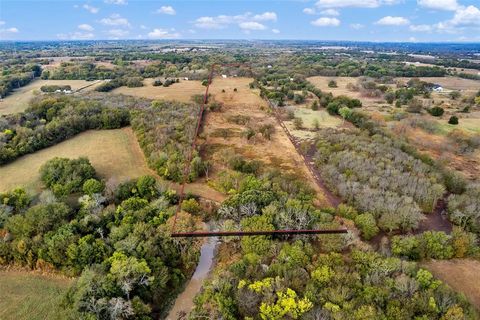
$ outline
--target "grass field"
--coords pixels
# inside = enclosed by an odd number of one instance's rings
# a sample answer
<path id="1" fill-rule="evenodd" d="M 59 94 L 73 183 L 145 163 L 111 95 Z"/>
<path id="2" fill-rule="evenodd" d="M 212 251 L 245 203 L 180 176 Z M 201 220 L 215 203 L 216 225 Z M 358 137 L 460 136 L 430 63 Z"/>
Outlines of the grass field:
<path id="1" fill-rule="evenodd" d="M 175 83 L 168 87 L 158 86 L 156 87 L 152 85 L 154 79 L 145 79 L 143 87 L 130 88 L 124 86 L 113 90 L 112 92 L 116 94 L 122 94 L 152 99 L 173 100 L 184 102 L 190 102 L 194 95 L 202 94 L 203 95 L 205 91 L 205 87 L 201 85 L 201 81 L 189 80 L 182 80 L 178 83 Z"/>
<path id="2" fill-rule="evenodd" d="M 3 99 L 0 100 L 0 115 L 7 114 L 16 113 L 24 111 L 28 106 L 29 101 L 37 94 L 40 94 L 40 88 L 44 85 L 70 85 L 73 91 L 78 89 L 89 85 L 93 85 L 85 89 L 85 91 L 91 90 L 101 82 L 78 80 L 35 80 L 29 84 L 14 91 L 9 95 Z"/>
<path id="3" fill-rule="evenodd" d="M 471 92 L 477 92 L 480 87 L 480 81 L 477 80 L 465 79 L 457 77 L 421 77 L 420 80 L 433 83 L 440 85 L 446 89 L 453 90 L 459 90 Z M 406 81 L 410 80 L 410 78 L 397 78 L 395 79 Z"/>
<path id="4" fill-rule="evenodd" d="M 437 277 L 449 285 L 456 291 L 463 293 L 472 304 L 480 311 L 480 281 L 478 281 L 478 276 L 480 273 L 480 261 L 465 259 L 454 259 L 452 260 L 447 260 L 431 261 L 423 265 L 428 269 Z"/>
<path id="5" fill-rule="evenodd" d="M 461 129 L 471 133 L 480 133 L 480 118 L 460 118 L 459 120 L 459 124 L 457 125 L 452 125 L 448 124 L 448 120 L 446 119 L 439 120 L 439 129 L 440 129 L 442 133 L 447 133 L 455 129 Z"/>
<path id="6" fill-rule="evenodd" d="M 262 161 L 270 168 L 274 168 L 306 178 L 317 192 L 319 201 L 324 205 L 327 201 L 305 165 L 302 158 L 298 153 L 288 137 L 272 115 L 268 111 L 268 107 L 265 101 L 259 97 L 258 92 L 249 88 L 249 84 L 253 79 L 240 77 L 228 78 L 215 77 L 210 87 L 210 91 L 213 95 L 215 100 L 224 104 L 220 112 L 208 112 L 205 118 L 203 133 L 206 137 L 205 144 L 205 149 L 210 150 L 205 157 L 213 162 L 213 169 L 210 175 L 215 179 L 215 174 L 224 169 L 222 164 L 223 158 L 223 150 L 229 148 L 234 150 L 236 154 L 242 155 L 245 159 Z M 249 141 L 240 134 L 248 127 L 257 128 L 264 124 L 270 124 L 276 129 L 270 140 L 265 139 L 258 133 Z M 228 119 L 239 115 L 248 116 L 249 120 L 245 125 L 234 123 Z M 216 134 L 220 130 L 227 130 L 233 134 L 225 138 Z"/>
<path id="7" fill-rule="evenodd" d="M 54 320 L 67 319 L 70 312 L 61 308 L 61 303 L 64 295 L 71 284 L 71 280 L 39 275 L 27 272 L 17 271 L 0 271 L 0 319 L 5 320 Z"/>
<path id="8" fill-rule="evenodd" d="M 314 129 L 314 122 L 317 118 L 320 127 L 325 128 L 335 128 L 341 126 L 343 121 L 338 117 L 331 116 L 328 112 L 322 109 L 316 111 L 309 109 L 311 108 L 294 106 L 289 108 L 294 108 L 295 117 L 301 118 L 303 122 L 303 129 L 297 130 L 294 127 L 293 121 L 287 121 L 285 122 L 288 128 L 292 134 L 296 137 L 303 139 L 308 138 L 313 138 L 316 132 L 310 131 L 303 130 L 305 129 Z"/>
<path id="9" fill-rule="evenodd" d="M 18 186 L 23 186 L 32 191 L 38 191 L 42 188 L 39 179 L 39 167 L 48 160 L 56 156 L 61 157 L 76 158 L 82 156 L 88 157 L 100 176 L 105 179 L 113 177 L 119 181 L 147 174 L 151 174 L 151 170 L 147 166 L 144 156 L 132 131 L 129 127 L 123 129 L 92 131 L 87 131 L 59 144 L 22 157 L 11 163 L 0 167 L 0 191 L 8 190 Z"/>

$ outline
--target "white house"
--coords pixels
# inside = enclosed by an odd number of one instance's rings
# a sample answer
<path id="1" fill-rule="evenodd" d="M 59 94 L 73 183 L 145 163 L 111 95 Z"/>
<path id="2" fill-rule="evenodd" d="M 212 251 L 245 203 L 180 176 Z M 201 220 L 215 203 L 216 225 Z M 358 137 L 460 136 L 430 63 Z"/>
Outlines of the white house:
<path id="1" fill-rule="evenodd" d="M 223 74 L 222 73 L 222 78 L 227 78 L 227 75 Z"/>

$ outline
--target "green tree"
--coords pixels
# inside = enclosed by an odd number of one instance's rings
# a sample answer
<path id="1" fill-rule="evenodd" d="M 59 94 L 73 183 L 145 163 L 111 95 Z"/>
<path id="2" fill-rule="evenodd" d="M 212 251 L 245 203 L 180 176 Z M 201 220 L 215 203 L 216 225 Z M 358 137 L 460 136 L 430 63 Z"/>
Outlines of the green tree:
<path id="1" fill-rule="evenodd" d="M 433 116 L 438 117 L 443 115 L 444 113 L 444 109 L 441 107 L 435 106 L 435 107 L 428 109 L 428 112 Z"/>
<path id="2" fill-rule="evenodd" d="M 369 213 L 365 213 L 357 216 L 354 221 L 355 221 L 355 225 L 359 228 L 361 232 L 363 237 L 367 240 L 371 239 L 372 238 L 379 232 L 379 228 L 377 227 L 375 219 L 373 215 Z"/>
<path id="3" fill-rule="evenodd" d="M 40 169 L 41 180 L 58 196 L 64 196 L 72 193 L 81 191 L 82 188 L 85 181 L 95 177 L 95 170 L 87 158 L 80 158 L 71 160 L 66 158 L 60 158 L 56 157 L 46 162 Z"/>
<path id="4" fill-rule="evenodd" d="M 95 193 L 101 193 L 103 192 L 105 188 L 105 184 L 103 182 L 93 178 L 92 178 L 85 181 L 82 188 L 84 193 L 91 196 L 92 195 Z"/>
<path id="5" fill-rule="evenodd" d="M 127 256 L 121 252 L 114 252 L 112 256 L 109 260 L 110 264 L 110 268 L 109 272 L 113 277 L 117 285 L 124 293 L 129 301 L 130 298 L 130 294 L 136 287 L 141 286 L 149 285 L 153 279 L 150 275 L 151 274 L 151 270 L 145 260 Z"/>
<path id="6" fill-rule="evenodd" d="M 457 125 L 459 122 L 459 120 L 457 116 L 451 116 L 448 121 L 449 124 L 453 125 Z"/>

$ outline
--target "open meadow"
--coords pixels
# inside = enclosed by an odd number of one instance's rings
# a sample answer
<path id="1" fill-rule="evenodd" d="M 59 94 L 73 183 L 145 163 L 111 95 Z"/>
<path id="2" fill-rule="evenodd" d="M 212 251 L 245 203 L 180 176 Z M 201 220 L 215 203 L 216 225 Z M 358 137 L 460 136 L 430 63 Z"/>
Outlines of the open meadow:
<path id="1" fill-rule="evenodd" d="M 24 111 L 28 106 L 29 101 L 35 96 L 41 93 L 40 88 L 45 85 L 70 85 L 73 91 L 83 88 L 82 91 L 88 91 L 92 90 L 102 82 L 98 80 L 94 81 L 76 80 L 35 80 L 27 85 L 15 90 L 3 99 L 0 99 L 0 115 L 16 113 Z"/>
<path id="2" fill-rule="evenodd" d="M 469 259 L 453 259 L 451 260 L 435 260 L 424 263 L 424 266 L 429 270 L 437 277 L 446 283 L 455 290 L 464 294 L 469 301 L 480 311 L 480 281 L 477 280 L 480 273 L 480 261 Z"/>
<path id="3" fill-rule="evenodd" d="M 80 134 L 68 140 L 53 146 L 22 157 L 9 164 L 0 167 L 0 191 L 4 191 L 9 190 L 17 186 L 23 186 L 32 191 L 39 191 L 41 188 L 41 183 L 39 179 L 39 169 L 46 161 L 54 157 L 65 157 L 70 158 L 87 157 L 95 168 L 101 178 L 106 179 L 113 177 L 119 181 L 152 173 L 146 164 L 144 156 L 132 131 L 129 127 L 121 129 L 93 131 L 88 131 Z"/>
<path id="4" fill-rule="evenodd" d="M 122 94 L 146 98 L 152 99 L 173 100 L 184 102 L 191 102 L 193 96 L 201 94 L 203 95 L 205 88 L 200 81 L 192 80 L 182 80 L 178 83 L 175 83 L 167 87 L 159 86 L 152 86 L 154 79 L 145 79 L 143 82 L 145 86 L 131 88 L 124 86 L 112 90 L 112 93 L 118 94 Z"/>
<path id="5" fill-rule="evenodd" d="M 69 311 L 62 309 L 61 304 L 64 296 L 71 283 L 70 279 L 52 276 L 48 276 L 22 271 L 6 271 L 0 270 L 0 319 L 5 320 L 62 320 L 68 317 Z"/>

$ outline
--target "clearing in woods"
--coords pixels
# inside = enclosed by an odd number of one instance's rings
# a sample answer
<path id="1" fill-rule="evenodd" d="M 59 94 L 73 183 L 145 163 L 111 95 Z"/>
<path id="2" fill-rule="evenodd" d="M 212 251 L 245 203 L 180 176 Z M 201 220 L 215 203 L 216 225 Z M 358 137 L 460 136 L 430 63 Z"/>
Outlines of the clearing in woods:
<path id="1" fill-rule="evenodd" d="M 201 81 L 193 80 L 182 80 L 178 83 L 175 83 L 167 87 L 159 86 L 152 86 L 154 79 L 144 79 L 144 87 L 137 87 L 131 88 L 124 86 L 112 90 L 113 93 L 118 94 L 122 94 L 146 98 L 152 99 L 173 100 L 183 102 L 191 102 L 194 95 L 203 95 L 206 87 L 201 85 Z"/>
<path id="2" fill-rule="evenodd" d="M 456 291 L 463 293 L 472 304 L 480 311 L 480 282 L 478 277 L 480 273 L 480 261 L 468 259 L 453 259 L 451 260 L 435 260 L 422 264 L 428 269 L 437 277 L 449 285 Z"/>
<path id="3" fill-rule="evenodd" d="M 0 319 L 6 320 L 10 319 L 21 320 L 35 320 L 48 319 L 54 320 L 67 319 L 70 313 L 61 307 L 62 300 L 71 283 L 69 279 L 52 276 L 46 276 L 24 271 L 8 271 L 0 270 Z"/>
<path id="4" fill-rule="evenodd" d="M 75 158 L 83 156 L 88 158 L 97 171 L 101 178 L 108 179 L 113 177 L 119 181 L 125 180 L 152 173 L 147 165 L 142 151 L 130 127 L 121 129 L 107 130 L 93 130 L 81 133 L 70 139 L 53 146 L 22 157 L 6 165 L 0 166 L 0 192 L 8 190 L 18 186 L 23 186 L 32 191 L 39 191 L 42 185 L 40 181 L 39 168 L 47 161 L 55 157 L 60 157 Z"/>
<path id="5" fill-rule="evenodd" d="M 213 167 L 209 178 L 213 178 L 226 167 L 222 161 L 224 157 L 224 150 L 230 148 L 236 153 L 249 160 L 259 160 L 270 166 L 296 175 L 307 179 L 316 191 L 319 202 L 323 204 L 328 205 L 323 192 L 318 186 L 305 165 L 302 158 L 298 153 L 283 130 L 268 111 L 268 105 L 259 95 L 258 91 L 249 89 L 249 85 L 254 79 L 241 77 L 225 78 L 215 77 L 210 86 L 210 92 L 216 101 L 224 104 L 220 112 L 208 112 L 205 117 L 203 131 L 200 137 L 205 137 L 203 148 L 205 152 L 204 157 L 213 161 Z M 270 140 L 265 139 L 258 131 L 259 127 L 266 124 L 271 124 L 275 130 Z M 258 133 L 249 140 L 241 134 L 250 127 Z M 245 123 L 236 123 L 231 119 L 244 117 Z"/>
<path id="6" fill-rule="evenodd" d="M 71 80 L 35 80 L 27 85 L 15 90 L 3 99 L 0 99 L 0 115 L 22 112 L 27 108 L 30 100 L 35 96 L 41 93 L 40 88 L 45 85 L 70 85 L 73 91 L 75 91 L 81 88 L 88 87 L 82 90 L 82 92 L 92 90 L 102 82 L 99 81 Z"/>

